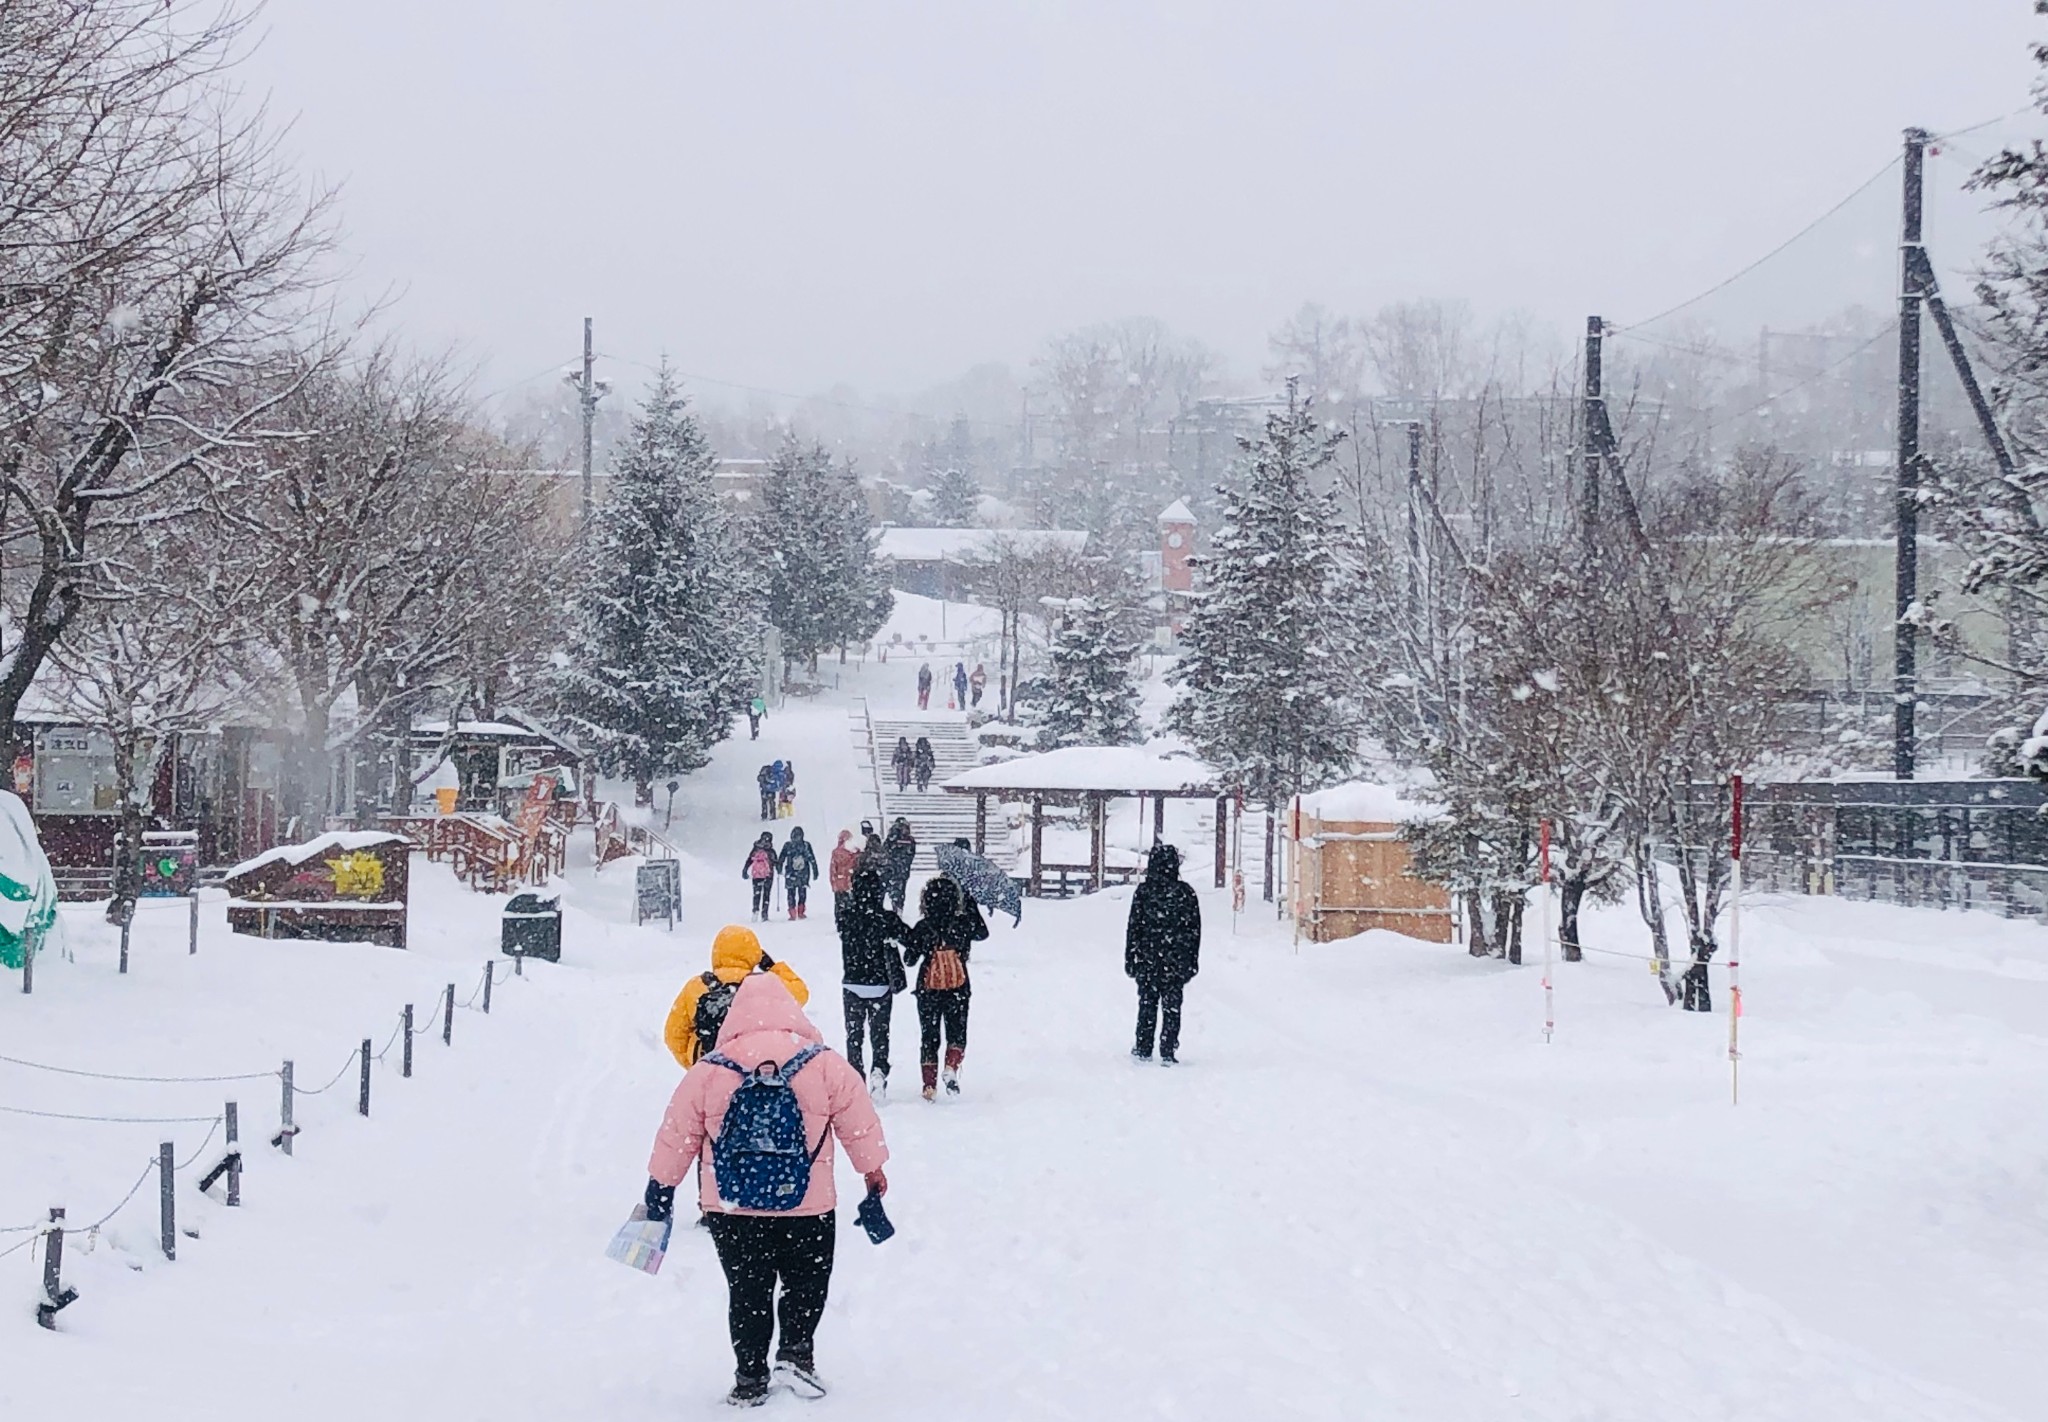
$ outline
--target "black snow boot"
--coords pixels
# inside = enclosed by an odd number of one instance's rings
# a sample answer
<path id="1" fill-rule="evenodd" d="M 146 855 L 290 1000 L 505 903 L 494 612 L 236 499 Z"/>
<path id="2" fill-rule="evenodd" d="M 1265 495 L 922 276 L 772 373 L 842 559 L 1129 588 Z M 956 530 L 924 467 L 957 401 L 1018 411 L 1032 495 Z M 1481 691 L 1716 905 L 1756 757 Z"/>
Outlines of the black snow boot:
<path id="1" fill-rule="evenodd" d="M 738 1374 L 732 1389 L 725 1400 L 728 1404 L 737 1407 L 758 1407 L 766 1403 L 770 1393 L 770 1377 Z"/>

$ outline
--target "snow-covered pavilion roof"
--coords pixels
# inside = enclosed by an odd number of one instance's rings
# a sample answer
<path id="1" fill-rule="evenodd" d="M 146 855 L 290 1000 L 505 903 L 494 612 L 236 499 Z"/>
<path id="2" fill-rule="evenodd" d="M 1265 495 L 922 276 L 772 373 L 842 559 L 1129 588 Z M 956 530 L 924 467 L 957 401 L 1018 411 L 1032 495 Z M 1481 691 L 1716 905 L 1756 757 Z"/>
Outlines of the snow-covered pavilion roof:
<path id="1" fill-rule="evenodd" d="M 956 793 L 973 793 L 982 791 L 1140 794 L 1221 794 L 1215 769 L 1192 758 L 1164 756 L 1142 747 L 1071 747 L 1025 755 L 957 774 L 943 783 L 942 789 Z"/>

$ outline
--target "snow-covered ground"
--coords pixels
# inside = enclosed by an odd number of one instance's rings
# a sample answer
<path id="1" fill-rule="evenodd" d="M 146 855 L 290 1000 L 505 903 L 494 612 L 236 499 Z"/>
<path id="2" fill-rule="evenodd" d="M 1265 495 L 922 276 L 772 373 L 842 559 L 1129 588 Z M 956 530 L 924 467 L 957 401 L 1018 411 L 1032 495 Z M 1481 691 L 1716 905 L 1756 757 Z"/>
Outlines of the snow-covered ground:
<path id="1" fill-rule="evenodd" d="M 1133 1065 L 1120 947 L 1128 890 L 1028 909 L 981 950 L 963 1100 L 928 1107 L 907 1090 L 886 1111 L 896 1240 L 874 1249 L 846 1218 L 820 1354 L 832 1417 L 864 1419 L 1845 1419 L 2034 1419 L 2044 1410 L 2031 1352 L 2048 1324 L 2048 929 L 1991 918 L 1813 900 L 1754 900 L 1746 916 L 1743 1104 L 1729 1103 L 1725 1019 L 1669 1011 L 1642 963 L 1603 952 L 1558 971 L 1556 1040 L 1543 1043 L 1540 974 L 1385 935 L 1299 949 L 1256 905 L 1238 921 L 1200 874 L 1209 929 L 1179 1071 Z M 499 986 L 492 1016 L 458 1012 L 453 1048 L 421 1039 L 413 1081 L 379 1064 L 371 1119 L 354 1116 L 353 1077 L 301 1104 L 296 1158 L 252 1144 L 241 1210 L 199 1202 L 185 1179 L 179 1208 L 199 1232 L 169 1264 L 157 1254 L 153 1181 L 65 1271 L 82 1294 L 53 1335 L 35 1329 L 32 1250 L 0 1258 L 0 1417 L 294 1418 L 656 1419 L 715 1415 L 730 1373 L 722 1283 L 706 1239 L 686 1233 L 653 1281 L 604 1260 L 602 1245 L 639 1195 L 654 1125 L 678 1073 L 659 1041 L 664 1011 L 719 925 L 746 913 L 739 859 L 757 826 L 753 768 L 779 755 L 801 765 L 798 823 L 825 850 L 863 802 L 842 696 L 861 689 L 894 708 L 911 695 L 896 660 L 849 670 L 841 697 L 790 702 L 686 783 L 670 833 L 686 854 L 683 927 L 632 928 L 630 865 L 592 875 L 584 835 L 568 880 L 564 961 Z M 212 909 L 199 956 L 184 955 L 182 912 L 147 908 L 129 977 L 115 976 L 112 932 L 72 911 L 77 963 L 46 962 L 33 997 L 0 992 L 0 1054 L 105 1072 L 198 1075 L 266 1070 L 288 1054 L 318 1087 L 366 1034 L 382 1046 L 405 1000 L 424 1005 L 450 980 L 465 998 L 496 944 L 498 904 L 417 863 L 411 950 L 233 939 Z M 25 1223 L 56 1202 L 87 1223 L 127 1191 L 160 1138 L 192 1151 L 205 1130 L 0 1116 L 0 1227 Z M 251 1139 L 275 1127 L 275 1082 L 144 1086 L 0 1065 L 0 1105 L 107 1115 L 210 1115 L 234 1091 Z M 839 1034 L 836 949 L 823 905 L 810 922 L 769 924 L 767 946 L 807 976 L 828 1041 Z M 1644 935 L 1625 913 L 1603 910 L 1588 925 L 1594 948 L 1636 953 Z M 906 1001 L 895 1014 L 899 1085 L 914 1080 L 915 1019 Z M 1190 820 L 1170 826 L 1198 869 L 1209 857 Z"/>

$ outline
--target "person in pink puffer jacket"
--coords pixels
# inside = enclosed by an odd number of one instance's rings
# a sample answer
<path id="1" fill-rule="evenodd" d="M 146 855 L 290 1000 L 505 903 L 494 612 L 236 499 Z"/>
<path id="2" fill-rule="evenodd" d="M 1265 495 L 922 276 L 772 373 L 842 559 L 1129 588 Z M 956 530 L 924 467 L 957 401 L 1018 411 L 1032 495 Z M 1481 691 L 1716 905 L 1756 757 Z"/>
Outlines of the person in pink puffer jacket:
<path id="1" fill-rule="evenodd" d="M 808 1046 L 821 1047 L 790 1080 L 806 1136 L 816 1153 L 803 1199 L 788 1211 L 749 1210 L 726 1204 L 719 1194 L 712 1148 L 742 1076 L 708 1057 L 694 1063 L 675 1090 L 658 1130 L 649 1165 L 648 1216 L 656 1220 L 671 1217 L 675 1189 L 699 1163 L 699 1200 L 729 1286 L 729 1323 L 736 1362 L 736 1379 L 730 1402 L 746 1405 L 766 1400 L 771 1384 L 768 1356 L 779 1312 L 780 1333 L 773 1381 L 811 1398 L 824 1395 L 815 1367 L 814 1336 L 825 1306 L 835 1254 L 834 1136 L 869 1189 L 878 1196 L 888 1189 L 883 1168 L 889 1156 L 879 1117 L 862 1078 L 842 1056 L 822 1047 L 822 1037 L 779 978 L 757 973 L 741 982 L 718 1036 L 716 1054 L 748 1070 L 785 1063 Z M 774 1304 L 777 1282 L 782 1289 L 779 1311 Z"/>

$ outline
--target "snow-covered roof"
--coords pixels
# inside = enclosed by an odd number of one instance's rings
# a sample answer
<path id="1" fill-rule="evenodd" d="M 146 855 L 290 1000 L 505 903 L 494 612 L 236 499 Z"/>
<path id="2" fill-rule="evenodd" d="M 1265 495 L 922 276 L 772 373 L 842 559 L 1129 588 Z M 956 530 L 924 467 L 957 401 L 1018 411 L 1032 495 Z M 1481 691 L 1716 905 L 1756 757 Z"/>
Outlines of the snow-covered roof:
<path id="1" fill-rule="evenodd" d="M 1053 546 L 1080 553 L 1085 549 L 1088 536 L 1085 531 L 888 527 L 882 531 L 877 546 L 878 555 L 899 563 L 969 562 L 989 556 L 1003 542 L 1028 555 Z"/>
<path id="2" fill-rule="evenodd" d="M 369 848 L 389 843 L 403 843 L 402 837 L 382 831 L 337 831 L 323 834 L 301 844 L 279 846 L 233 867 L 226 875 L 232 879 L 279 861 L 295 864 L 304 863 L 334 849 L 351 851 Z"/>
<path id="3" fill-rule="evenodd" d="M 1411 797 L 1412 791 L 1373 781 L 1353 781 L 1303 796 L 1300 802 L 1303 812 L 1325 821 L 1388 824 L 1398 824 L 1441 817 L 1442 808 Z"/>
<path id="4" fill-rule="evenodd" d="M 1142 747 L 1071 747 L 1026 755 L 958 774 L 944 782 L 943 788 L 952 791 L 992 790 L 1166 792 L 1209 790 L 1217 784 L 1217 771 L 1198 760 L 1163 756 Z"/>
<path id="5" fill-rule="evenodd" d="M 1195 517 L 1184 499 L 1177 499 L 1158 515 L 1158 521 L 1161 525 L 1179 523 L 1192 524 L 1196 522 Z"/>

